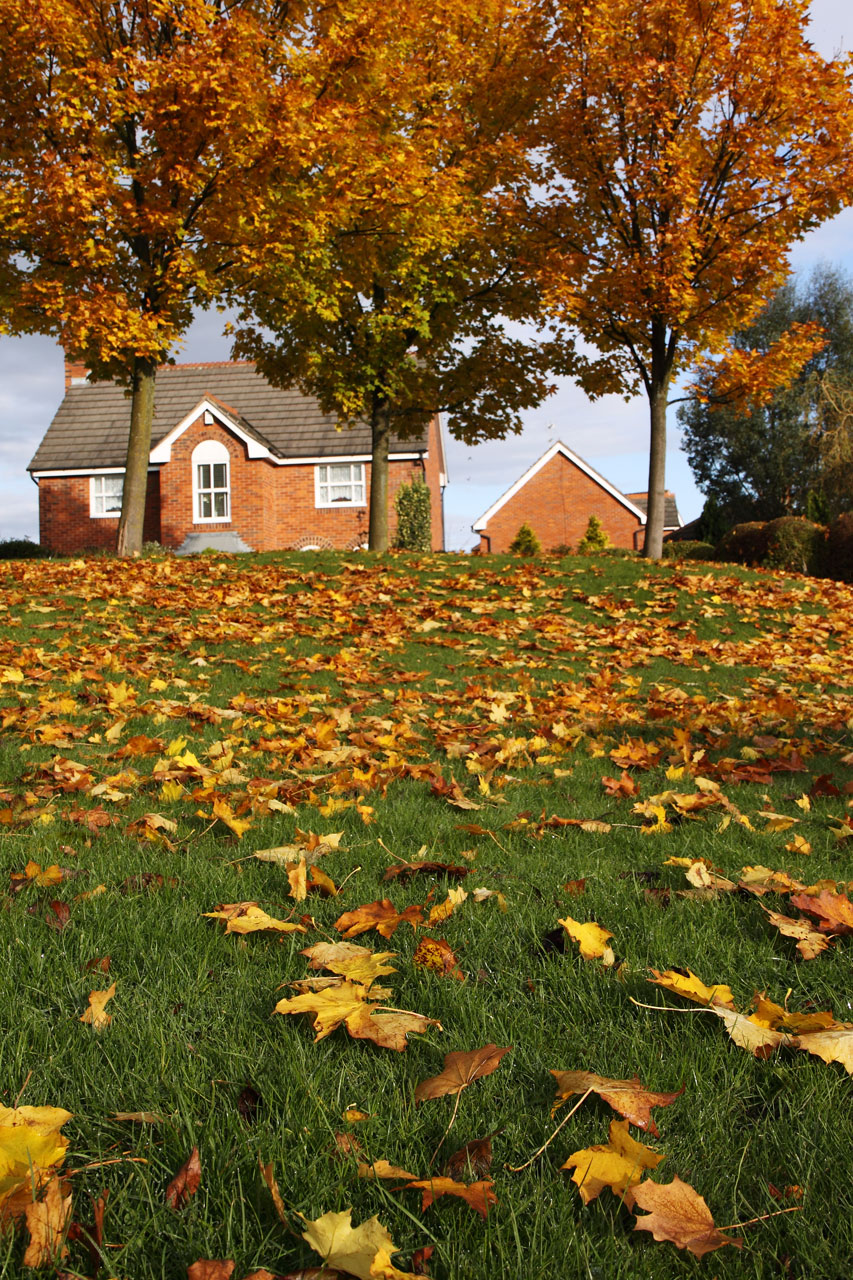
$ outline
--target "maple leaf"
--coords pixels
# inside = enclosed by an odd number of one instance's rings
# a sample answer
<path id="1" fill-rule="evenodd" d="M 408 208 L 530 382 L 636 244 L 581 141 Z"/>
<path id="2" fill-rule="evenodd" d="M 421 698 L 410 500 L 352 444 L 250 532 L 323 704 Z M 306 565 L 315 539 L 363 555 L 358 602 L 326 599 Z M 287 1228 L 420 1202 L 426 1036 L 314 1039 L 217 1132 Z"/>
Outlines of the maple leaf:
<path id="1" fill-rule="evenodd" d="M 729 986 L 722 984 L 707 987 L 692 971 L 681 972 L 677 970 L 668 970 L 662 973 L 654 969 L 649 970 L 654 976 L 650 981 L 697 1003 L 705 1005 L 723 1005 L 734 1008 L 734 998 Z"/>
<path id="2" fill-rule="evenodd" d="M 357 1167 L 358 1176 L 367 1180 L 378 1179 L 414 1179 L 416 1175 L 391 1164 L 385 1160 L 376 1160 L 370 1163 L 360 1162 Z"/>
<path id="3" fill-rule="evenodd" d="M 432 926 L 448 918 L 458 906 L 466 900 L 468 895 L 462 888 L 458 887 L 449 891 L 446 901 L 435 906 L 430 910 L 427 925 Z"/>
<path id="4" fill-rule="evenodd" d="M 440 1023 L 421 1015 L 400 1011 L 374 1012 L 379 1006 L 369 1002 L 371 993 L 367 987 L 345 980 L 340 985 L 315 992 L 308 992 L 279 1002 L 273 1011 L 284 1014 L 309 1013 L 314 1015 L 315 1042 L 323 1039 L 343 1023 L 353 1038 L 369 1039 L 381 1046 L 403 1051 L 407 1047 L 406 1035 L 413 1033 L 423 1033 L 430 1025 L 440 1027 Z"/>
<path id="5" fill-rule="evenodd" d="M 166 1204 L 176 1210 L 182 1209 L 197 1192 L 201 1181 L 201 1167 L 199 1151 L 196 1145 L 185 1162 L 167 1186 L 165 1197 Z"/>
<path id="6" fill-rule="evenodd" d="M 847 1072 L 853 1075 L 853 1024 L 837 1024 L 829 1029 L 810 1032 L 798 1035 L 795 1042 L 795 1046 L 821 1058 L 826 1063 L 836 1062 L 843 1066 Z"/>
<path id="7" fill-rule="evenodd" d="M 785 872 L 775 871 L 759 865 L 745 867 L 741 870 L 738 888 L 743 889 L 758 896 L 762 896 L 769 892 L 783 894 L 804 888 L 802 884 L 793 880 Z"/>
<path id="8" fill-rule="evenodd" d="M 187 1280 L 229 1280 L 235 1268 L 235 1262 L 231 1260 L 200 1259 L 187 1267 Z"/>
<path id="9" fill-rule="evenodd" d="M 31 1201 L 25 1208 L 25 1217 L 30 1239 L 22 1260 L 24 1267 L 38 1268 L 55 1264 L 69 1253 L 64 1241 L 71 1213 L 72 1199 L 69 1182 L 54 1176 L 49 1179 L 43 1198 Z"/>
<path id="10" fill-rule="evenodd" d="M 464 981 L 465 976 L 460 969 L 455 955 L 447 942 L 441 939 L 424 938 L 418 945 L 412 957 L 412 962 L 415 967 L 432 971 Z"/>
<path id="11" fill-rule="evenodd" d="M 417 1103 L 449 1094 L 458 1094 L 477 1079 L 488 1075 L 496 1070 L 505 1054 L 511 1051 L 511 1047 L 500 1048 L 492 1042 L 481 1048 L 473 1051 L 457 1051 L 445 1055 L 443 1071 L 438 1075 L 427 1079 L 418 1084 L 415 1091 L 415 1099 Z"/>
<path id="12" fill-rule="evenodd" d="M 352 1209 L 339 1212 L 328 1212 L 313 1220 L 304 1219 L 307 1229 L 301 1234 L 311 1248 L 323 1258 L 324 1264 L 361 1280 L 385 1280 L 386 1275 L 391 1280 L 406 1280 L 405 1273 L 400 1272 L 390 1263 L 390 1255 L 397 1251 L 387 1230 L 376 1215 L 356 1228 L 352 1226 Z"/>
<path id="13" fill-rule="evenodd" d="M 308 932 L 303 924 L 284 921 L 271 917 L 260 908 L 256 902 L 244 902 L 223 905 L 216 911 L 202 914 L 206 917 L 226 922 L 226 934 L 235 933 L 240 935 L 267 930 L 279 932 Z"/>
<path id="14" fill-rule="evenodd" d="M 766 1027 L 762 1021 L 754 1016 L 748 1016 L 722 1005 L 710 1005 L 708 1010 L 723 1020 L 731 1040 L 739 1047 L 746 1049 L 758 1058 L 768 1058 L 777 1048 L 793 1044 L 790 1036 L 780 1031 Z"/>
<path id="15" fill-rule="evenodd" d="M 498 1203 L 493 1190 L 493 1182 L 489 1180 L 480 1181 L 468 1184 L 456 1181 L 448 1177 L 436 1177 L 431 1179 L 417 1180 L 407 1183 L 403 1190 L 422 1189 L 422 1211 L 424 1211 L 443 1195 L 451 1195 L 462 1199 L 483 1218 L 487 1217 L 490 1207 Z"/>
<path id="16" fill-rule="evenodd" d="M 823 933 L 829 933 L 837 935 L 853 934 L 853 905 L 846 895 L 824 888 L 818 895 L 813 896 L 807 893 L 792 895 L 790 899 L 791 904 L 800 910 L 818 919 L 818 929 Z"/>
<path id="17" fill-rule="evenodd" d="M 572 939 L 578 942 L 581 956 L 586 959 L 600 959 L 605 967 L 611 967 L 615 962 L 614 952 L 607 942 L 613 935 L 594 922 L 581 923 L 570 917 L 558 920 Z"/>
<path id="18" fill-rule="evenodd" d="M 443 1172 L 450 1177 L 455 1177 L 469 1171 L 473 1176 L 484 1175 L 490 1170 L 492 1162 L 491 1135 L 483 1139 L 473 1140 L 466 1144 L 450 1156 L 445 1163 Z"/>
<path id="19" fill-rule="evenodd" d="M 698 1257 L 727 1245 L 742 1247 L 742 1240 L 725 1235 L 716 1228 L 711 1214 L 704 1200 L 692 1187 L 675 1176 L 671 1184 L 658 1184 L 647 1180 L 628 1192 L 625 1203 L 647 1211 L 646 1216 L 638 1216 L 634 1229 L 650 1231 L 657 1241 L 671 1241 L 679 1248 L 688 1250 Z"/>
<path id="20" fill-rule="evenodd" d="M 779 931 L 784 936 L 798 939 L 796 948 L 806 961 L 815 958 L 829 947 L 829 941 L 825 935 L 814 930 L 808 921 L 804 918 L 795 919 L 766 909 L 766 914 L 769 920 Z"/>
<path id="21" fill-rule="evenodd" d="M 0 1223 L 12 1197 L 23 1187 L 26 1199 L 32 1200 L 32 1187 L 37 1187 L 48 1177 L 51 1170 L 63 1161 L 69 1140 L 58 1132 L 72 1116 L 71 1112 L 58 1108 L 45 1106 L 8 1108 L 0 1105 Z M 23 1206 L 18 1204 L 14 1212 L 22 1212 Z"/>
<path id="22" fill-rule="evenodd" d="M 374 953 L 369 948 L 345 942 L 339 943 L 319 943 L 304 949 L 299 953 L 309 959 L 309 967 L 315 970 L 325 968 L 334 973 L 348 978 L 352 981 L 368 985 L 377 977 L 386 975 L 397 971 L 395 967 L 385 963 L 397 953 L 388 951 Z"/>
<path id="23" fill-rule="evenodd" d="M 550 1073 L 555 1077 L 557 1088 L 557 1098 L 552 1109 L 552 1116 L 569 1097 L 589 1091 L 594 1092 L 631 1123 L 657 1137 L 658 1131 L 650 1109 L 656 1106 L 669 1106 L 683 1094 L 685 1086 L 676 1092 L 658 1093 L 647 1089 L 637 1077 L 624 1080 L 606 1078 L 587 1071 L 560 1071 L 552 1069 Z"/>
<path id="24" fill-rule="evenodd" d="M 105 1005 L 115 995 L 116 984 L 114 981 L 108 989 L 99 991 L 92 991 L 89 996 L 89 1006 L 79 1020 L 92 1026 L 94 1030 L 99 1031 L 109 1026 L 112 1020 L 112 1015 L 105 1012 Z"/>
<path id="25" fill-rule="evenodd" d="M 348 939 L 375 928 L 384 938 L 390 938 L 400 924 L 409 923 L 415 930 L 422 921 L 423 907 L 413 904 L 398 913 L 389 899 L 384 899 L 360 907 L 340 916 L 334 927 Z"/>
<path id="26" fill-rule="evenodd" d="M 230 804 L 223 800 L 215 800 L 213 804 L 213 815 L 224 823 L 239 839 L 252 825 L 250 820 L 241 819 L 235 816 Z"/>
<path id="27" fill-rule="evenodd" d="M 574 1152 L 561 1167 L 574 1170 L 572 1176 L 585 1205 L 597 1198 L 605 1187 L 609 1186 L 615 1195 L 622 1197 L 628 1189 L 641 1181 L 645 1171 L 654 1169 L 665 1157 L 630 1137 L 627 1120 L 612 1121 L 609 1128 L 609 1141 L 607 1145 L 597 1145 Z"/>
<path id="28" fill-rule="evenodd" d="M 426 861 L 407 863 L 388 867 L 382 877 L 383 881 L 395 880 L 406 881 L 418 874 L 427 874 L 444 875 L 452 879 L 460 879 L 472 873 L 471 868 L 434 861 Z"/>

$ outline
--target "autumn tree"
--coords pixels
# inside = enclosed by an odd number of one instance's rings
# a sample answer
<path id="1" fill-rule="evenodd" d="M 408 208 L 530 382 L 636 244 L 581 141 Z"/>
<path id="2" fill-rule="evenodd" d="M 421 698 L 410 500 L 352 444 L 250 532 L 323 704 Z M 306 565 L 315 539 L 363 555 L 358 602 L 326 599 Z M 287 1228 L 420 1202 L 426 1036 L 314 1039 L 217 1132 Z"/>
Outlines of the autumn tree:
<path id="1" fill-rule="evenodd" d="M 370 87 L 370 109 L 342 141 L 334 165 L 319 165 L 314 173 L 314 196 L 321 202 L 347 171 L 346 214 L 299 248 L 278 230 L 279 212 L 273 197 L 258 225 L 255 251 L 247 254 L 233 293 L 242 306 L 234 353 L 252 359 L 272 383 L 297 386 L 345 424 L 369 422 L 372 442 L 368 546 L 378 551 L 388 548 L 388 457 L 391 440 L 412 437 L 437 411 L 449 412 L 451 431 L 463 439 L 498 438 L 521 428 L 520 411 L 538 403 L 548 392 L 549 345 L 506 324 L 533 321 L 539 310 L 538 283 L 523 271 L 518 193 L 532 177 L 522 137 L 545 84 L 535 4 L 506 9 L 500 0 L 479 0 L 462 8 L 451 0 L 409 0 L 403 24 L 397 11 L 380 4 L 359 71 Z"/>
<path id="2" fill-rule="evenodd" d="M 547 243 L 538 265 L 552 313 L 599 353 L 585 360 L 581 375 L 591 395 L 613 390 L 629 396 L 644 388 L 650 407 L 649 505 L 644 554 L 658 558 L 662 549 L 667 404 L 673 379 L 703 352 L 720 350 L 728 334 L 748 323 L 785 278 L 790 244 L 848 202 L 853 165 L 848 64 L 824 60 L 807 41 L 808 0 L 615 0 L 599 7 L 580 0 L 554 0 L 553 54 L 558 86 L 536 137 L 544 159 L 541 194 L 532 209 L 533 221 Z M 809 355 L 791 343 L 782 350 L 786 362 Z"/>
<path id="3" fill-rule="evenodd" d="M 703 370 L 696 381 L 698 394 L 677 410 L 686 453 L 699 489 L 715 502 L 730 526 L 742 520 L 771 519 L 787 514 L 835 516 L 850 505 L 849 469 L 843 464 L 853 442 L 848 405 L 853 398 L 853 284 L 835 269 L 820 267 L 806 281 L 788 281 L 774 295 L 751 324 L 733 335 L 733 347 L 740 352 L 766 352 L 795 323 L 817 322 L 826 340 L 788 387 L 778 388 L 765 403 L 754 404 L 741 398 L 718 399 L 714 366 Z"/>

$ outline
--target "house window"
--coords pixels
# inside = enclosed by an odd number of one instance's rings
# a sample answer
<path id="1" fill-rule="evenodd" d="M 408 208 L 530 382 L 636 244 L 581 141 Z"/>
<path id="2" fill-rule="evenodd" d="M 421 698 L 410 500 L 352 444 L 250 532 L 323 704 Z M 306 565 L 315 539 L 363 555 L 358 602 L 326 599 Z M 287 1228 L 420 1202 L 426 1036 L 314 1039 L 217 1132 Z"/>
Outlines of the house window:
<path id="1" fill-rule="evenodd" d="M 96 475 L 90 477 L 90 517 L 115 517 L 120 516 L 121 512 L 124 477 L 122 473 Z"/>
<path id="2" fill-rule="evenodd" d="M 195 522 L 230 521 L 230 457 L 224 444 L 214 440 L 205 440 L 194 449 L 192 456 L 193 486 L 193 517 Z"/>
<path id="3" fill-rule="evenodd" d="M 316 469 L 316 507 L 332 507 L 342 505 L 364 506 L 366 502 L 364 468 L 362 463 L 319 464 Z"/>

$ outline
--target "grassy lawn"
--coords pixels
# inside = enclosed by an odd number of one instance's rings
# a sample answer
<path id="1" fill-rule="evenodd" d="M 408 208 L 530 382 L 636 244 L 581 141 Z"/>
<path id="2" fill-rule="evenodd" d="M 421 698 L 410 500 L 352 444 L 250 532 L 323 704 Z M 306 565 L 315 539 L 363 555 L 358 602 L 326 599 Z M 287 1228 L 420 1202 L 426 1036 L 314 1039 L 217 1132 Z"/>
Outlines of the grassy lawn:
<path id="1" fill-rule="evenodd" d="M 198 1259 L 233 1260 L 235 1280 L 262 1268 L 280 1277 L 322 1264 L 302 1236 L 306 1220 L 351 1208 L 354 1226 L 376 1215 L 394 1240 L 394 1265 L 409 1275 L 427 1247 L 433 1280 L 490 1280 L 494 1277 L 767 1277 L 845 1280 L 853 1270 L 853 1111 L 846 1065 L 798 1049 L 799 1023 L 767 1025 L 793 1042 L 752 1052 L 732 1041 L 722 1016 L 650 981 L 650 970 L 690 970 L 707 984 L 728 984 L 735 1009 L 748 1014 L 758 993 L 793 1012 L 853 1021 L 852 938 L 825 924 L 826 950 L 806 961 L 767 913 L 805 919 L 786 893 L 738 889 L 745 867 L 766 867 L 839 904 L 853 882 L 853 590 L 831 582 L 701 565 L 648 565 L 635 560 L 315 555 L 0 563 L 0 1105 L 66 1108 L 64 1162 L 76 1228 L 53 1270 L 72 1277 L 183 1278 Z M 653 1237 L 609 1187 L 586 1206 L 564 1163 L 573 1152 L 606 1142 L 617 1112 L 592 1093 L 533 1162 L 579 1094 L 553 1116 L 556 1071 L 588 1071 L 681 1096 L 652 1112 L 660 1136 L 631 1125 L 630 1135 L 667 1157 L 650 1179 L 690 1183 L 721 1227 L 763 1219 L 730 1233 L 744 1242 L 701 1258 Z M 429 1018 L 402 1053 L 338 1029 L 315 1042 L 311 1015 L 272 1012 L 312 975 L 303 948 L 341 941 L 340 916 L 386 898 L 407 917 L 388 938 L 370 929 L 350 941 L 392 955 L 379 1004 Z M 491 1168 L 456 1162 L 457 1181 L 491 1180 L 497 1201 L 485 1218 L 452 1194 L 426 1208 L 406 1180 L 359 1177 L 359 1163 L 388 1161 L 419 1180 L 442 1176 L 448 1156 L 490 1136 Z M 417 1084 L 441 1072 L 445 1055 L 495 1045 L 512 1051 L 463 1091 L 414 1103 Z M 306 931 L 234 932 L 206 914 L 243 902 Z M 585 959 L 560 920 L 570 918 L 609 930 L 613 959 Z M 0 1276 L 26 1275 L 24 1223 L 0 1236 Z M 166 1189 L 196 1146 L 202 1171 L 197 1189 L 174 1208 Z M 425 937 L 444 941 L 452 955 L 447 974 L 414 961 Z M 101 1031 L 81 1021 L 91 994 L 116 985 Z M 299 888 L 301 855 L 309 878 L 330 877 L 337 894 Z M 258 1160 L 272 1166 L 287 1221 L 281 1220 Z M 108 1190 L 102 1232 L 93 1230 L 93 1203 Z M 468 896 L 428 919 L 460 887 Z M 5 1187 L 0 1111 L 0 1203 Z M 252 855 L 285 848 L 273 862 Z"/>

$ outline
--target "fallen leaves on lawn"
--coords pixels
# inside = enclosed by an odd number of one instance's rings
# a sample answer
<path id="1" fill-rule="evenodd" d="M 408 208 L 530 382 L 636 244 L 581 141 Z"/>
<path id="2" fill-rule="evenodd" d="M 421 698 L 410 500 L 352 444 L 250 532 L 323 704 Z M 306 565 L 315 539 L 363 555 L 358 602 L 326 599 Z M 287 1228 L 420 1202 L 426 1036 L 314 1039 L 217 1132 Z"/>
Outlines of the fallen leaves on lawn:
<path id="1" fill-rule="evenodd" d="M 605 967 L 614 966 L 616 956 L 607 941 L 614 935 L 594 922 L 581 923 L 570 917 L 557 920 L 571 938 L 578 943 L 581 956 L 587 960 L 600 959 Z"/>
<path id="2" fill-rule="evenodd" d="M 269 930 L 283 933 L 292 932 L 306 933 L 308 929 L 302 924 L 279 920 L 270 916 L 260 908 L 257 902 L 248 901 L 221 905 L 216 911 L 203 913 L 204 917 L 226 922 L 226 934 L 234 933 L 240 935 Z"/>
<path id="3" fill-rule="evenodd" d="M 373 929 L 386 939 L 391 937 L 401 923 L 409 923 L 415 930 L 422 921 L 424 907 L 412 904 L 399 913 L 389 899 L 382 899 L 345 913 L 339 917 L 334 926 L 346 938 L 351 938 Z"/>
<path id="4" fill-rule="evenodd" d="M 65 1238 L 71 1214 L 72 1200 L 69 1182 L 56 1176 L 49 1178 L 43 1197 L 27 1204 L 24 1212 L 30 1239 L 22 1259 L 24 1267 L 38 1268 L 54 1265 L 68 1253 Z"/>
<path id="5" fill-rule="evenodd" d="M 448 1177 L 439 1176 L 429 1179 L 409 1181 L 401 1190 L 421 1189 L 422 1193 L 422 1211 L 426 1210 L 439 1198 L 447 1194 L 463 1200 L 483 1218 L 487 1217 L 490 1207 L 498 1203 L 493 1190 L 494 1183 L 489 1180 L 478 1181 L 470 1184 L 456 1181 Z"/>
<path id="6" fill-rule="evenodd" d="M 390 1260 L 391 1254 L 397 1252 L 389 1233 L 376 1216 L 356 1227 L 352 1227 L 352 1209 L 339 1212 L 328 1212 L 313 1220 L 303 1219 L 307 1229 L 301 1234 L 311 1248 L 323 1258 L 324 1265 L 356 1277 L 360 1280 L 410 1280 L 410 1273 L 405 1273 L 393 1267 Z"/>
<path id="7" fill-rule="evenodd" d="M 201 1181 L 201 1167 L 199 1149 L 195 1145 L 187 1159 L 167 1186 L 165 1197 L 166 1204 L 176 1210 L 182 1209 L 197 1192 Z"/>
<path id="8" fill-rule="evenodd" d="M 436 972 L 444 976 L 449 976 L 461 981 L 465 981 L 465 976 L 459 967 L 457 958 L 448 943 L 442 939 L 424 938 L 418 945 L 412 957 L 413 965 L 417 968 Z"/>
<path id="9" fill-rule="evenodd" d="M 72 1118 L 72 1113 L 60 1108 L 45 1106 L 25 1106 L 10 1108 L 0 1105 L 0 1224 L 7 1217 L 14 1217 L 22 1212 L 27 1202 L 32 1201 L 33 1195 L 63 1161 L 70 1141 L 58 1131 Z"/>
<path id="10" fill-rule="evenodd" d="M 117 983 L 113 982 L 108 989 L 92 991 L 89 996 L 89 1006 L 81 1016 L 79 1020 L 92 1026 L 94 1030 L 99 1031 L 104 1029 L 112 1023 L 112 1015 L 104 1011 L 106 1004 L 114 997 Z"/>
<path id="11" fill-rule="evenodd" d="M 498 1068 L 503 1057 L 511 1051 L 511 1047 L 501 1048 L 492 1043 L 476 1050 L 451 1052 L 445 1056 L 443 1072 L 419 1083 L 415 1090 L 415 1101 L 419 1103 L 449 1094 L 458 1094 L 476 1080 L 492 1073 Z"/>

